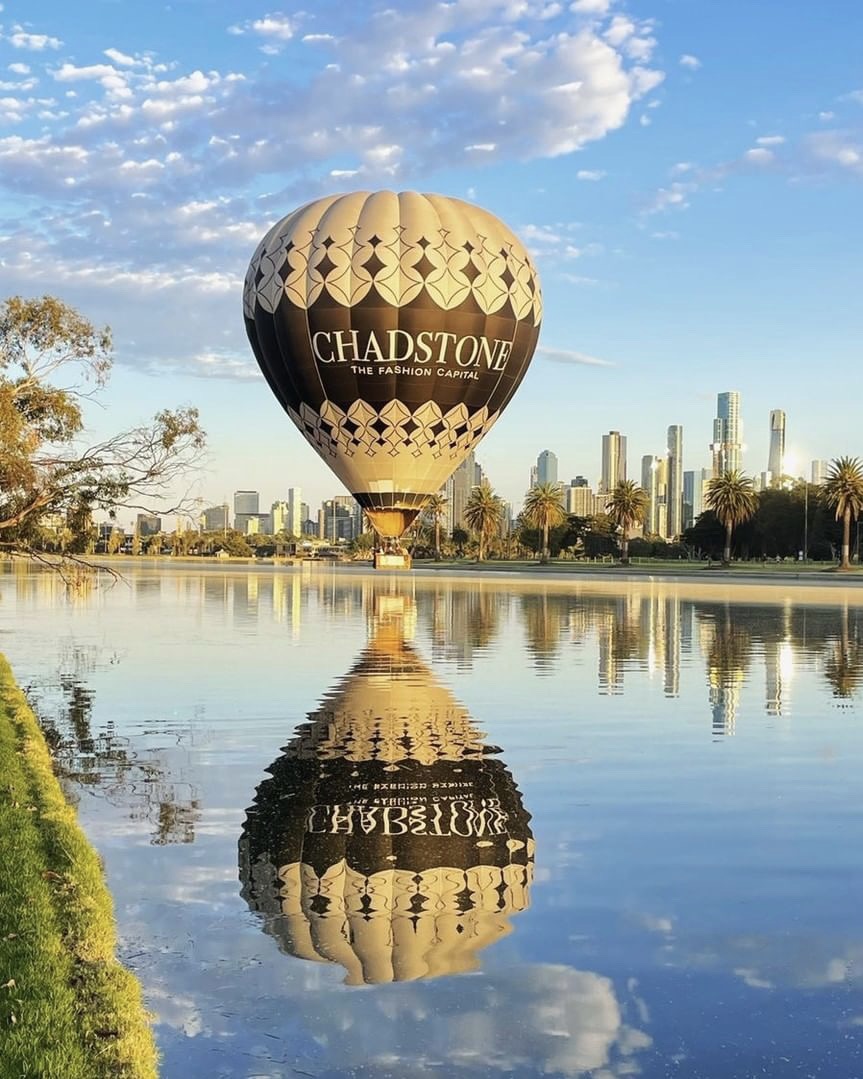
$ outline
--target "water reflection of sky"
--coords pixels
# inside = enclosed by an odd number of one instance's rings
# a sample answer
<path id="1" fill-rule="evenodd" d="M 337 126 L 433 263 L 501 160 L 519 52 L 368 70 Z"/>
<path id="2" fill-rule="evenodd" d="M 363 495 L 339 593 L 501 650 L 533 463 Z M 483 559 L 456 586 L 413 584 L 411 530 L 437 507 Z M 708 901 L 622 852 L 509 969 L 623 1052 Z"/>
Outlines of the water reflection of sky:
<path id="1" fill-rule="evenodd" d="M 104 856 L 117 903 L 125 957 L 141 976 L 157 1021 L 165 1075 L 217 1076 L 624 1076 L 860 1076 L 863 953 L 860 789 L 863 608 L 855 590 L 761 590 L 744 606 L 722 588 L 549 586 L 539 591 L 418 579 L 404 586 L 356 575 L 184 573 L 169 570 L 68 599 L 53 578 L 20 572 L 0 576 L 0 644 L 41 706 L 81 806 L 82 821 Z M 410 759 L 456 766 L 482 744 L 493 781 L 524 809 L 536 847 L 529 893 L 514 893 L 502 846 L 526 840 L 517 827 L 496 843 L 442 859 L 464 876 L 429 888 L 443 848 L 387 847 L 395 869 L 415 869 L 423 885 L 395 885 L 365 847 L 346 856 L 357 888 L 339 883 L 338 902 L 362 916 L 371 880 L 382 907 L 434 926 L 421 949 L 386 959 L 407 981 L 349 986 L 331 941 L 356 938 L 321 935 L 323 953 L 297 959 L 291 910 L 306 927 L 319 872 L 306 877 L 298 907 L 289 907 L 290 850 L 265 841 L 261 866 L 276 889 L 257 897 L 238 878 L 238 843 L 278 761 L 334 759 L 397 769 Z M 381 589 L 403 596 L 401 671 L 410 659 L 409 697 L 381 704 L 388 671 L 368 662 Z M 352 714 L 389 716 L 344 750 Z M 389 949 L 396 938 L 390 914 L 375 930 Z M 306 857 L 326 871 L 329 855 L 320 847 Z M 467 935 L 478 946 L 461 952 L 452 943 Z"/>

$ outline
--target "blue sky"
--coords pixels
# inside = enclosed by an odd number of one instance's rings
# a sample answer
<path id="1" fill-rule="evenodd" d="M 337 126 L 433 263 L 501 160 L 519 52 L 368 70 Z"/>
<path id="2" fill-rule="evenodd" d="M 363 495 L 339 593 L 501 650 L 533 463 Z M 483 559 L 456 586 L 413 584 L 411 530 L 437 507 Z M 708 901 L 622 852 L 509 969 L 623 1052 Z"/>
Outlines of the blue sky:
<path id="1" fill-rule="evenodd" d="M 0 24 L 0 294 L 60 295 L 115 331 L 116 368 L 102 408 L 90 410 L 94 432 L 105 433 L 171 404 L 195 403 L 210 437 L 210 462 L 195 491 L 217 502 L 237 488 L 257 487 L 267 504 L 296 484 L 313 506 L 339 487 L 276 404 L 254 364 L 242 327 L 241 280 L 260 234 L 298 204 L 332 191 L 381 187 L 441 192 L 480 202 L 520 233 L 536 256 L 546 299 L 540 348 L 522 387 L 477 455 L 505 498 L 519 503 L 540 449 L 557 452 L 563 477 L 599 478 L 601 434 L 613 427 L 628 435 L 630 475 L 644 454 L 664 452 L 666 426 L 683 423 L 685 468 L 706 467 L 716 393 L 740 390 L 748 472 L 766 469 L 769 410 L 786 409 L 789 448 L 800 460 L 863 453 L 860 420 L 863 266 L 863 4 L 848 0 L 817 6 L 793 0 L 507 0 L 289 5 L 180 0 L 168 5 L 94 0 L 75 5 L 46 0 L 5 0 Z"/>

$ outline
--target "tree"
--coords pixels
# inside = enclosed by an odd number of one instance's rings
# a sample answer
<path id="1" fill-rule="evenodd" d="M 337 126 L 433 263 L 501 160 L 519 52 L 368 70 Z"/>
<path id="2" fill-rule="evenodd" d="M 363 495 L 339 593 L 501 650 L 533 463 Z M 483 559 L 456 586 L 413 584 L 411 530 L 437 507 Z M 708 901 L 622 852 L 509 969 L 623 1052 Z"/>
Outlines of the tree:
<path id="1" fill-rule="evenodd" d="M 526 497 L 522 516 L 527 523 L 542 531 L 542 549 L 540 561 L 547 564 L 549 558 L 548 539 L 549 529 L 562 524 L 566 519 L 566 513 L 563 502 L 563 487 L 557 483 L 540 483 L 533 486 Z"/>
<path id="2" fill-rule="evenodd" d="M 632 527 L 644 521 L 648 506 L 648 494 L 632 480 L 621 480 L 614 488 L 606 505 L 606 511 L 616 527 L 620 529 L 622 534 L 621 551 L 621 562 L 626 565 L 629 561 L 629 532 Z"/>
<path id="3" fill-rule="evenodd" d="M 725 543 L 722 562 L 727 565 L 731 560 L 731 543 L 733 527 L 752 518 L 758 506 L 758 498 L 751 479 L 738 470 L 729 470 L 709 481 L 706 498 L 707 505 L 712 510 L 725 529 Z"/>
<path id="4" fill-rule="evenodd" d="M 863 466 L 858 458 L 844 456 L 831 461 L 831 470 L 824 485 L 824 495 L 827 506 L 835 509 L 835 516 L 837 521 L 841 519 L 843 523 L 841 570 L 850 570 L 850 532 L 852 520 L 858 518 L 863 508 Z"/>
<path id="5" fill-rule="evenodd" d="M 435 560 L 440 562 L 441 552 L 441 544 L 440 539 L 442 522 L 448 502 L 447 498 L 439 493 L 429 496 L 424 507 L 423 514 L 434 526 L 434 538 Z"/>
<path id="6" fill-rule="evenodd" d="M 464 549 L 470 538 L 469 534 L 462 526 L 456 526 L 452 532 L 452 542 L 459 556 L 463 555 Z"/>
<path id="7" fill-rule="evenodd" d="M 478 561 L 483 561 L 484 557 L 485 545 L 489 539 L 500 534 L 502 523 L 503 503 L 500 497 L 496 495 L 488 482 L 484 481 L 473 488 L 466 504 L 464 514 L 466 524 L 476 534 L 478 541 Z"/>
<path id="8" fill-rule="evenodd" d="M 152 421 L 86 447 L 80 443 L 84 428 L 82 404 L 106 384 L 112 363 L 111 330 L 96 327 L 73 308 L 50 295 L 28 300 L 17 296 L 0 303 L 0 550 L 39 558 L 38 538 L 41 522 L 47 515 L 62 518 L 72 533 L 70 552 L 87 550 L 94 510 L 110 511 L 118 507 L 153 512 L 155 502 L 162 514 L 186 509 L 186 497 L 173 493 L 177 484 L 202 455 L 205 440 L 196 409 L 188 407 L 158 412 Z"/>

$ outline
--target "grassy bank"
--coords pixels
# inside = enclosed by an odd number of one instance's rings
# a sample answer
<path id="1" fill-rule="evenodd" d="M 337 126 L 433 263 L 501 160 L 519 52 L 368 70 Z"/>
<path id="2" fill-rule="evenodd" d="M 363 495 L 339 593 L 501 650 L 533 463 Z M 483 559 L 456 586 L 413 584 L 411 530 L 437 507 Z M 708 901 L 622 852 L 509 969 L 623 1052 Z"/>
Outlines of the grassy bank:
<path id="1" fill-rule="evenodd" d="M 50 755 L 36 721 L 4 658 L 0 655 L 0 1076 L 12 1079 L 87 1079 L 156 1077 L 156 1053 L 137 980 L 115 959 L 116 940 L 112 904 L 97 854 L 85 838 L 53 772 Z"/>

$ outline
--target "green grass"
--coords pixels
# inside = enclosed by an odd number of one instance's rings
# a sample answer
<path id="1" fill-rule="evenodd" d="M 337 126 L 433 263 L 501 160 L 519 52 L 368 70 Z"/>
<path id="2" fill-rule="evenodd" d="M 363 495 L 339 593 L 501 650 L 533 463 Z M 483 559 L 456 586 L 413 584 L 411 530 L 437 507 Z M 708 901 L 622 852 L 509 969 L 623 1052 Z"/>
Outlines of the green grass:
<path id="1" fill-rule="evenodd" d="M 5 1079 L 146 1079 L 157 1076 L 157 1056 L 138 981 L 115 959 L 116 935 L 112 904 L 98 856 L 85 838 L 53 772 L 50 755 L 38 725 L 4 658 L 0 655 L 0 1075 Z"/>

